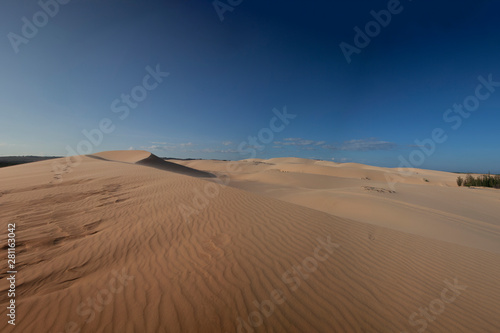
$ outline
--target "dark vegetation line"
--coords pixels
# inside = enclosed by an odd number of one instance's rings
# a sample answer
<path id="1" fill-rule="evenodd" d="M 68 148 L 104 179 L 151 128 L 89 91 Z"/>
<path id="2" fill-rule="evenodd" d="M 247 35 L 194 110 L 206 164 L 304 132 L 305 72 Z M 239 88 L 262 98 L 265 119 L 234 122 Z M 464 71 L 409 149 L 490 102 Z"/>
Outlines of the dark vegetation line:
<path id="1" fill-rule="evenodd" d="M 460 176 L 456 179 L 458 187 L 459 186 L 468 186 L 466 187 L 474 186 L 489 187 L 496 188 L 500 188 L 500 175 L 498 175 L 492 176 L 491 174 L 474 177 L 470 174 L 466 175 L 465 179 Z"/>
<path id="2" fill-rule="evenodd" d="M 23 164 L 28 163 L 41 161 L 55 158 L 59 158 L 55 156 L 46 157 L 34 156 L 3 156 L 5 157 L 0 157 L 0 168 L 2 167 L 6 167 Z"/>

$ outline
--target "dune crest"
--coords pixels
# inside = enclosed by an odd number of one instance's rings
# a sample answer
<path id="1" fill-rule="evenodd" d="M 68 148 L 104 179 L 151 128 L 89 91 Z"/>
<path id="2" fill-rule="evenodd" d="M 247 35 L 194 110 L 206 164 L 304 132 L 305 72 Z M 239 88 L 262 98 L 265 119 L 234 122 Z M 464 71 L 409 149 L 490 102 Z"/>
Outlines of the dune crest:
<path id="1" fill-rule="evenodd" d="M 212 178 L 216 176 L 213 174 L 164 160 L 149 152 L 140 150 L 127 150 L 123 151 L 109 151 L 93 154 L 88 156 L 100 158 L 110 161 L 129 163 L 151 167 L 171 172 L 178 173 L 195 177 L 205 177 Z"/>

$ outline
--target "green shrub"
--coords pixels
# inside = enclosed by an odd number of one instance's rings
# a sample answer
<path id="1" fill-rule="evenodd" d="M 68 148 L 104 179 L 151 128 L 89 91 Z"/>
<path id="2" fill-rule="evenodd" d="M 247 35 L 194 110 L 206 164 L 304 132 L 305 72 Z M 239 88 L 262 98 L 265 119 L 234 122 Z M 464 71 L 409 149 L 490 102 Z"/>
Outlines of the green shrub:
<path id="1" fill-rule="evenodd" d="M 471 187 L 469 186 L 474 186 L 476 185 L 476 181 L 472 175 L 468 174 L 467 175 L 464 181 L 464 186 L 466 186 Z"/>
<path id="2" fill-rule="evenodd" d="M 500 188 L 500 175 L 491 176 L 491 174 L 477 176 L 476 178 L 469 174 L 468 173 L 464 181 L 459 176 L 457 179 L 457 183 L 460 187 L 461 185 L 470 187 L 471 186 L 478 186 L 485 187 Z"/>

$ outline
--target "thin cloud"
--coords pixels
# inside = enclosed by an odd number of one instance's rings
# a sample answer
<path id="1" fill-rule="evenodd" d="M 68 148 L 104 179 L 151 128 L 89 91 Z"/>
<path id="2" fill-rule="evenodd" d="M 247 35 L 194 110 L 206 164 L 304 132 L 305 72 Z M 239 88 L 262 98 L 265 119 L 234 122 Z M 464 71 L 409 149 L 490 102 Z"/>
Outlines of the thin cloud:
<path id="1" fill-rule="evenodd" d="M 239 152 L 235 149 L 227 149 L 223 150 L 219 149 L 205 148 L 207 149 L 197 150 L 192 150 L 192 152 L 196 152 L 211 153 L 235 153 Z"/>
<path id="2" fill-rule="evenodd" d="M 377 140 L 373 138 L 368 139 L 364 139 L 352 140 L 347 141 L 342 145 L 341 150 L 367 151 L 380 150 L 391 150 L 396 148 L 397 144 L 390 142 Z"/>
<path id="3" fill-rule="evenodd" d="M 368 139 L 357 139 L 345 141 L 339 145 L 324 145 L 321 147 L 329 150 L 352 151 L 365 151 L 386 150 L 390 150 L 395 149 L 399 146 L 394 143 L 386 141 L 382 141 L 375 138 L 370 138 Z"/>
<path id="4" fill-rule="evenodd" d="M 141 149 L 147 150 L 168 151 L 186 151 L 186 149 L 185 148 L 194 146 L 195 145 L 191 142 L 183 143 L 172 144 L 174 143 L 160 142 L 152 142 L 152 146 L 142 146 Z"/>
<path id="5" fill-rule="evenodd" d="M 168 145 L 170 146 L 162 145 L 152 145 L 150 146 L 142 146 L 141 149 L 151 151 L 149 150 L 164 151 L 172 151 L 176 149 L 176 147 L 174 146 Z"/>
<path id="6" fill-rule="evenodd" d="M 324 141 L 320 141 L 308 140 L 300 138 L 286 138 L 282 140 L 284 141 L 275 141 L 274 144 L 284 146 L 300 146 L 319 145 L 324 144 Z"/>

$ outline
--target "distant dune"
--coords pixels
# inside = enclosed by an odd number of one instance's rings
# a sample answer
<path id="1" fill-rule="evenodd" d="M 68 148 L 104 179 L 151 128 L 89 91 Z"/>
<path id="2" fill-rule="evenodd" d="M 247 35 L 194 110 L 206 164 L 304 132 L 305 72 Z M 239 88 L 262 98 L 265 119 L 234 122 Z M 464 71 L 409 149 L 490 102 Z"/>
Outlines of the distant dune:
<path id="1" fill-rule="evenodd" d="M 183 167 L 142 151 L 120 151 L 81 156 L 81 163 L 56 182 L 51 160 L 0 169 L 0 216 L 3 223 L 16 223 L 18 269 L 16 298 L 17 318 L 15 329 L 4 320 L 0 321 L 1 332 L 418 332 L 496 332 L 500 330 L 500 289 L 498 285 L 500 270 L 498 211 L 499 191 L 481 189 L 471 190 L 454 186 L 451 175 L 423 170 L 396 185 L 396 193 L 377 192 L 362 187 L 386 188 L 384 172 L 395 175 L 396 171 L 364 166 L 348 166 L 298 159 L 249 160 L 238 162 L 240 170 L 227 172 L 228 161 L 178 161 Z M 6 273 L 1 273 L 0 307 L 8 306 Z M 210 174 L 230 176 L 229 186 L 222 186 Z M 6 244 L 6 233 L 2 231 L 0 242 Z M 357 222 L 345 216 L 360 217 Z"/>
<path id="2" fill-rule="evenodd" d="M 178 161 L 184 165 L 227 176 L 231 179 L 230 186 L 315 209 L 337 216 L 427 237 L 500 253 L 500 190 L 488 188 L 458 188 L 456 182 L 457 174 L 438 171 L 419 169 L 405 170 L 403 175 L 397 169 L 376 167 L 354 163 L 339 163 L 293 158 L 275 158 L 267 160 L 242 160 L 228 170 L 228 162 L 203 160 L 193 161 Z"/>

